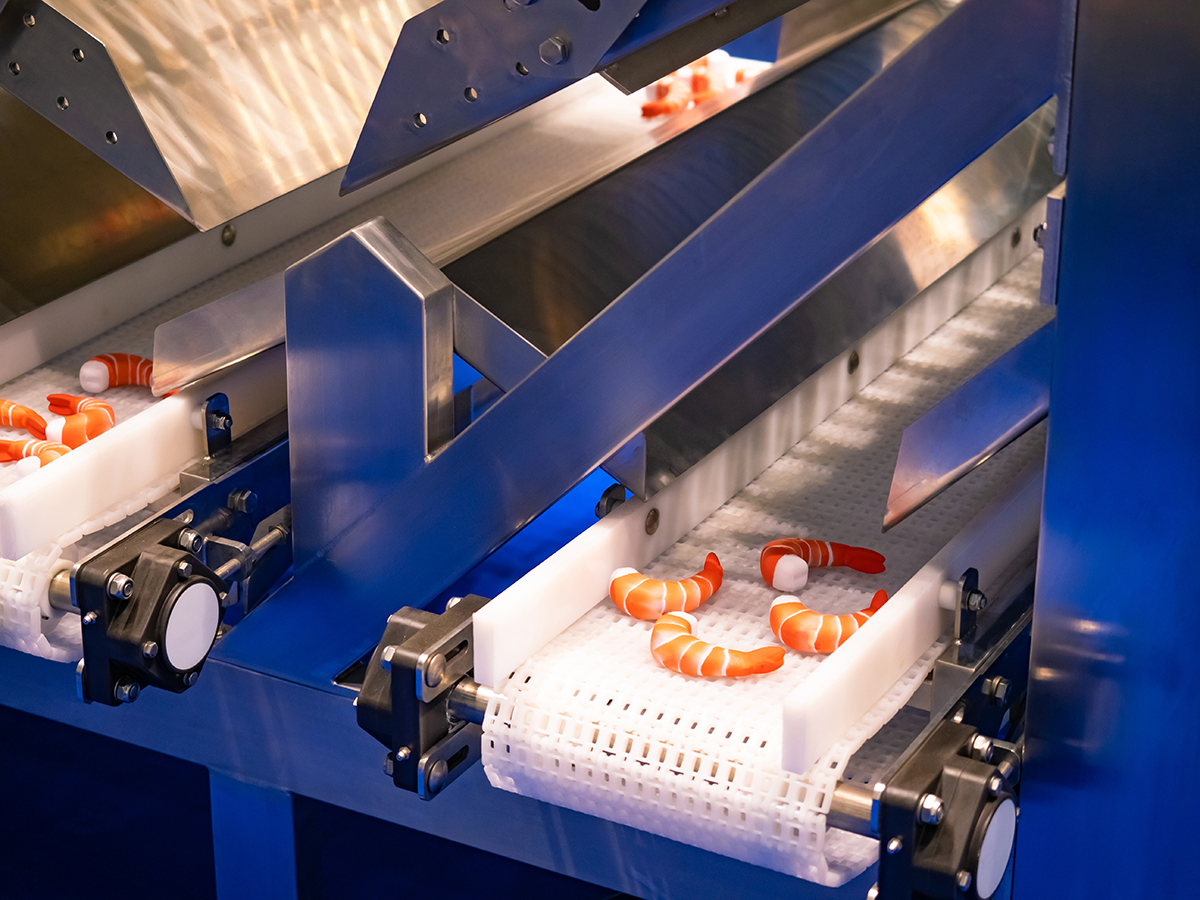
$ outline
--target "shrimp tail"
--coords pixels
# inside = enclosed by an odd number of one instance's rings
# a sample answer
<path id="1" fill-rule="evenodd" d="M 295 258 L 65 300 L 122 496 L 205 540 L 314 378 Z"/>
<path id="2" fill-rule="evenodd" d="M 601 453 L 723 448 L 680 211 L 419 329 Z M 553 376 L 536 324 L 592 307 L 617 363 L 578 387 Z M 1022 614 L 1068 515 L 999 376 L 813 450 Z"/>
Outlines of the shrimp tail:
<path id="1" fill-rule="evenodd" d="M 0 400 L 0 425 L 10 426 L 27 430 L 35 439 L 42 440 L 46 438 L 46 423 L 43 417 L 28 407 L 5 400 Z"/>
<path id="2" fill-rule="evenodd" d="M 832 542 L 801 538 L 785 538 L 768 542 L 760 554 L 760 570 L 767 584 L 779 590 L 796 591 L 806 585 L 810 567 L 845 566 L 867 574 L 877 574 L 885 571 L 885 558 L 877 552 L 869 549 Z"/>

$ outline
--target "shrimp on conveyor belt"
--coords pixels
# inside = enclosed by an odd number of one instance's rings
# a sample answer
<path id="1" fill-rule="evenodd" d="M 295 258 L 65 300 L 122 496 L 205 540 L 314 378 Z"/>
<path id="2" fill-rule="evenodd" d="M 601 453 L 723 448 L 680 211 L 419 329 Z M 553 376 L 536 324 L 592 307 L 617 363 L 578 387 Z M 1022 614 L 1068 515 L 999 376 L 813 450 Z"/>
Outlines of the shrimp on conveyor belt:
<path id="1" fill-rule="evenodd" d="M 80 367 L 79 379 L 81 388 L 90 393 L 99 393 L 114 387 L 129 385 L 150 387 L 153 364 L 151 360 L 136 355 L 123 353 L 108 353 L 92 357 Z"/>
<path id="2" fill-rule="evenodd" d="M 777 590 L 796 591 L 806 584 L 810 567 L 845 566 L 867 574 L 878 574 L 885 570 L 885 558 L 877 552 L 866 548 L 851 546 L 839 543 L 799 538 L 785 538 L 772 541 L 765 545 L 760 555 L 760 569 L 766 583 Z"/>
<path id="3" fill-rule="evenodd" d="M 0 400 L 0 425 L 15 427 L 26 430 L 37 439 L 42 440 L 46 438 L 46 423 L 43 417 L 28 407 L 5 400 Z"/>
<path id="4" fill-rule="evenodd" d="M 776 636 L 789 647 L 802 652 L 831 653 L 853 634 L 876 612 L 888 601 L 887 591 L 878 590 L 868 608 L 848 615 L 820 614 L 806 607 L 797 597 L 788 595 L 777 597 L 772 603 L 770 614 L 770 625 Z"/>
<path id="5" fill-rule="evenodd" d="M 63 417 L 50 421 L 46 426 L 46 437 L 50 440 L 64 444 L 74 449 L 108 431 L 115 425 L 115 413 L 111 405 L 102 400 L 65 394 L 53 394 L 48 397 L 50 413 Z"/>
<path id="6" fill-rule="evenodd" d="M 0 441 L 0 462 L 18 461 L 17 471 L 22 474 L 26 474 L 39 468 L 68 453 L 72 449 L 58 442 L 40 440 L 16 441 Z"/>
<path id="7" fill-rule="evenodd" d="M 692 577 L 676 581 L 659 581 L 643 575 L 631 568 L 616 569 L 611 576 L 609 589 L 610 597 L 620 610 L 639 619 L 656 619 L 665 613 L 679 611 L 690 612 L 710 597 L 722 584 L 723 571 L 716 553 L 708 553 L 703 570 Z"/>
<path id="8" fill-rule="evenodd" d="M 669 612 L 658 619 L 651 632 L 651 652 L 657 662 L 669 670 L 688 675 L 739 677 L 770 672 L 782 667 L 785 651 L 780 647 L 763 647 L 748 651 L 725 648 L 705 642 L 693 635 L 697 620 L 687 612 Z"/>

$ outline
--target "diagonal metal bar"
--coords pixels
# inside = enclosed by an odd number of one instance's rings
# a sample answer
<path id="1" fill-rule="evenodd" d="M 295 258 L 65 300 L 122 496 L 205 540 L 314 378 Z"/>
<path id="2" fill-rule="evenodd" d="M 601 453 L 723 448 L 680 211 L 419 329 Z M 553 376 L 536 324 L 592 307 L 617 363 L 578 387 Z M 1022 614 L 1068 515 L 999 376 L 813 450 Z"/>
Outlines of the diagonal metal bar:
<path id="1" fill-rule="evenodd" d="M 1055 324 L 1052 320 L 927 411 L 906 429 L 902 438 L 882 528 L 888 531 L 1046 417 L 1048 413 Z"/>
<path id="2" fill-rule="evenodd" d="M 849 100 L 499 402 L 336 540 L 284 590 L 231 632 L 215 656 L 308 683 L 327 684 L 347 661 L 367 649 L 392 609 L 428 600 L 536 516 L 605 458 L 776 321 L 946 181 L 1047 101 L 1053 90 L 1058 20 L 1057 0 L 967 0 L 939 26 Z"/>

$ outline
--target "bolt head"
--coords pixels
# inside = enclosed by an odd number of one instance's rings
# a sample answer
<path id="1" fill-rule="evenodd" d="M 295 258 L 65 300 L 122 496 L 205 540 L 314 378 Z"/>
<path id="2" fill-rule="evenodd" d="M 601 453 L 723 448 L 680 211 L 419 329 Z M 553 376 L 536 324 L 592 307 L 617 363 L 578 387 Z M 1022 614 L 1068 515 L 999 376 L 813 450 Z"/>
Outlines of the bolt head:
<path id="1" fill-rule="evenodd" d="M 204 537 L 194 530 L 184 528 L 179 535 L 177 541 L 180 548 L 192 553 L 198 553 L 204 548 L 206 541 Z"/>
<path id="2" fill-rule="evenodd" d="M 383 669 L 390 671 L 392 666 L 393 659 L 398 649 L 395 645 L 389 645 L 382 651 L 380 662 Z"/>
<path id="3" fill-rule="evenodd" d="M 259 499 L 256 493 L 250 490 L 239 490 L 231 493 L 228 498 L 227 503 L 228 507 L 238 512 L 247 513 L 253 513 L 257 508 Z"/>
<path id="4" fill-rule="evenodd" d="M 998 705 L 1004 705 L 1008 700 L 1011 689 L 1011 682 L 1006 678 L 1002 676 L 996 676 L 986 681 L 984 687 L 984 694 L 988 696 L 993 704 Z"/>
<path id="5" fill-rule="evenodd" d="M 868 891 L 866 896 L 866 900 L 878 900 L 879 894 L 879 889 L 878 884 L 874 884 Z"/>
<path id="6" fill-rule="evenodd" d="M 989 791 L 993 797 L 997 796 L 1002 792 L 1004 784 L 1002 778 L 998 775 L 993 775 L 988 782 L 988 787 Z"/>
<path id="7" fill-rule="evenodd" d="M 965 870 L 959 870 L 956 877 L 956 884 L 959 890 L 965 892 L 970 888 L 972 881 L 971 873 L 964 869 Z"/>
<path id="8" fill-rule="evenodd" d="M 159 651 L 159 646 L 155 641 L 147 640 L 142 645 L 142 655 L 148 659 L 152 659 L 156 657 Z"/>
<path id="9" fill-rule="evenodd" d="M 560 65 L 569 58 L 571 50 L 571 42 L 567 38 L 559 36 L 553 36 L 543 41 L 539 48 L 539 56 L 547 65 Z"/>
<path id="10" fill-rule="evenodd" d="M 85 625 L 89 625 L 94 624 L 97 620 L 97 614 L 94 612 L 87 612 L 82 618 L 82 623 Z"/>
<path id="11" fill-rule="evenodd" d="M 196 671 L 192 671 L 183 676 L 183 680 L 186 686 L 191 687 L 197 682 L 199 673 Z"/>
<path id="12" fill-rule="evenodd" d="M 428 781 L 428 786 L 430 793 L 434 794 L 439 793 L 446 784 L 448 773 L 448 768 L 445 761 L 439 759 L 434 763 L 429 772 Z"/>
<path id="13" fill-rule="evenodd" d="M 140 685 L 136 682 L 129 679 L 122 679 L 114 686 L 114 698 L 121 703 L 132 703 L 137 699 L 140 693 Z"/>
<path id="14" fill-rule="evenodd" d="M 931 793 L 926 793 L 920 799 L 917 812 L 918 819 L 922 824 L 939 825 L 944 816 L 944 803 L 940 797 Z"/>
<path id="15" fill-rule="evenodd" d="M 134 586 L 133 580 L 128 576 L 118 572 L 112 574 L 109 578 L 106 584 L 106 593 L 112 598 L 126 600 L 130 598 L 133 592 Z"/>
<path id="16" fill-rule="evenodd" d="M 462 601 L 463 597 L 452 597 L 447 600 L 445 607 L 445 610 L 449 610 L 458 605 Z"/>
<path id="17" fill-rule="evenodd" d="M 982 611 L 987 607 L 988 603 L 986 595 L 982 592 L 977 590 L 973 590 L 968 592 L 965 598 L 965 604 L 967 609 L 971 611 Z"/>
<path id="18" fill-rule="evenodd" d="M 176 565 L 176 569 L 178 576 L 182 579 L 186 579 L 190 578 L 193 572 L 192 564 L 187 560 L 180 560 Z"/>
<path id="19" fill-rule="evenodd" d="M 398 749 L 395 753 L 395 759 L 402 762 L 410 758 L 411 753 L 410 747 L 405 746 Z"/>
<path id="20" fill-rule="evenodd" d="M 993 754 L 993 741 L 980 733 L 971 738 L 970 747 L 972 757 L 983 762 L 989 762 Z"/>
<path id="21" fill-rule="evenodd" d="M 890 855 L 894 855 L 902 849 L 903 845 L 902 839 L 898 836 L 891 838 L 886 845 L 886 852 Z"/>
<path id="22" fill-rule="evenodd" d="M 446 667 L 446 658 L 440 653 L 434 655 L 427 663 L 424 676 L 426 685 L 432 688 L 439 686 L 444 678 Z"/>

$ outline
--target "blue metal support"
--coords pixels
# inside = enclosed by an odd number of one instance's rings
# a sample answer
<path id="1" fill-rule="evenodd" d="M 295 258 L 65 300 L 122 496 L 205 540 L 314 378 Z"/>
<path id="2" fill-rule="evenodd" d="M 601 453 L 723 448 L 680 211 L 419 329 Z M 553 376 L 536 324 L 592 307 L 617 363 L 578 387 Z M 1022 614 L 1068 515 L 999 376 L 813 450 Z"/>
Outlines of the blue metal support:
<path id="1" fill-rule="evenodd" d="M 291 793 L 274 788 L 250 783 L 211 769 L 209 775 L 214 851 L 218 900 L 295 900 L 297 893 L 296 862 Z"/>
<path id="2" fill-rule="evenodd" d="M 1017 897 L 1029 898 L 1182 897 L 1197 894 L 1193 853 L 1200 783 L 1193 774 L 1200 745 L 1200 672 L 1195 651 L 1200 619 L 1196 582 L 1200 542 L 1200 351 L 1200 172 L 1195 161 L 1200 139 L 1200 7 L 1192 0 L 1079 0 L 1070 113 L 1069 185 L 1063 228 L 1046 478 L 1033 633 L 1026 759 L 1016 874 Z"/>

